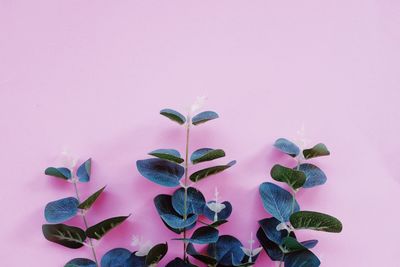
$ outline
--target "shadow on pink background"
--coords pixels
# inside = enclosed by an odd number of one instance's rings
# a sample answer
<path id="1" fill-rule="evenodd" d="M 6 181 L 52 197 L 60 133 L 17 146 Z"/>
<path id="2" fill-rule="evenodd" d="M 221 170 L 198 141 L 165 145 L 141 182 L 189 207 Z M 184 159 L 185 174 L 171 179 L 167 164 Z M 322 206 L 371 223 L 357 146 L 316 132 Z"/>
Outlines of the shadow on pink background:
<path id="1" fill-rule="evenodd" d="M 43 210 L 46 202 L 73 194 L 73 186 L 43 175 L 44 168 L 55 163 L 63 148 L 67 147 L 82 160 L 93 157 L 92 183 L 79 186 L 84 197 L 107 183 L 107 192 L 88 215 L 89 223 L 93 224 L 106 217 L 133 213 L 128 222 L 106 236 L 97 249 L 99 254 L 117 246 L 133 249 L 130 245 L 132 235 L 139 235 L 154 242 L 170 242 L 170 251 L 160 266 L 182 253 L 181 243 L 169 240 L 177 236 L 164 228 L 151 202 L 155 195 L 173 191 L 154 184 L 139 176 L 134 161 L 147 157 L 146 153 L 157 148 L 176 148 L 183 151 L 184 130 L 158 115 L 160 108 L 169 107 L 183 111 L 199 95 L 209 96 L 206 108 L 219 112 L 221 119 L 194 128 L 191 151 L 202 146 L 224 148 L 228 158 L 220 160 L 237 159 L 239 164 L 224 173 L 198 183 L 207 198 L 211 198 L 216 184 L 223 198 L 232 202 L 234 209 L 230 222 L 221 228 L 222 233 L 236 235 L 244 244 L 257 229 L 257 220 L 269 216 L 263 209 L 258 193 L 259 183 L 270 181 L 269 172 L 274 163 L 290 162 L 271 147 L 277 137 L 296 138 L 296 132 L 304 124 L 310 144 L 325 142 L 333 155 L 314 160 L 327 173 L 328 181 L 325 186 L 302 191 L 298 199 L 303 209 L 322 211 L 336 216 L 343 221 L 344 229 L 340 235 L 302 231 L 301 238 L 318 238 L 320 242 L 313 251 L 321 258 L 322 266 L 395 266 L 398 256 L 400 182 L 399 135 L 400 4 L 396 1 L 245 1 L 47 1 L 20 1 L 0 0 L 0 159 L 2 170 L 0 199 L 2 214 L 0 232 L 2 266 L 61 266 L 73 257 L 91 257 L 89 249 L 70 250 L 46 241 L 42 236 Z M 256 266 L 274 266 L 264 252 Z"/>

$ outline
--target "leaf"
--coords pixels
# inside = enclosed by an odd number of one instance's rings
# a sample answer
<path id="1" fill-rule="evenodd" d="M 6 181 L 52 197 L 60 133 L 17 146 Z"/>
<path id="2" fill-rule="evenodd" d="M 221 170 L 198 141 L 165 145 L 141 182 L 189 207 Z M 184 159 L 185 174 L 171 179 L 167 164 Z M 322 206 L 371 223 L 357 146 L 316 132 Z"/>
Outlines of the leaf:
<path id="1" fill-rule="evenodd" d="M 148 254 L 147 254 L 145 262 L 146 266 L 147 266 L 158 263 L 167 253 L 168 249 L 168 244 L 166 243 L 160 243 L 162 244 L 158 244 L 151 248 Z"/>
<path id="2" fill-rule="evenodd" d="M 311 251 L 307 250 L 302 250 L 304 251 L 300 251 L 287 254 L 284 259 L 285 267 L 316 267 L 320 266 L 320 262 L 319 260 Z"/>
<path id="3" fill-rule="evenodd" d="M 277 244 L 268 239 L 268 238 L 262 228 L 260 227 L 257 232 L 257 238 L 265 251 L 266 251 L 268 255 L 272 261 L 280 261 L 283 257 L 284 254 L 283 253 Z"/>
<path id="4" fill-rule="evenodd" d="M 173 240 L 181 240 L 197 244 L 206 244 L 213 243 L 217 242 L 218 238 L 219 231 L 215 228 L 210 226 L 202 226 L 195 230 L 192 235 L 191 238 L 177 238 Z"/>
<path id="5" fill-rule="evenodd" d="M 146 256 L 138 256 L 137 257 L 136 252 L 132 252 L 128 260 L 126 260 L 124 265 L 121 266 L 126 267 L 149 267 L 145 264 Z"/>
<path id="6" fill-rule="evenodd" d="M 184 159 L 182 159 L 180 154 L 179 151 L 178 151 L 174 149 L 158 149 L 149 153 L 149 154 L 158 158 L 170 161 L 180 164 L 180 163 L 184 162 Z"/>
<path id="7" fill-rule="evenodd" d="M 306 176 L 306 180 L 303 186 L 301 187 L 306 188 L 311 188 L 320 185 L 325 184 L 327 180 L 326 176 L 322 170 L 316 166 L 312 164 L 305 163 L 300 165 L 299 168 L 300 171 L 304 172 L 305 176 Z"/>
<path id="8" fill-rule="evenodd" d="M 127 219 L 130 215 L 126 216 L 120 216 L 107 219 L 97 224 L 90 227 L 86 230 L 86 235 L 91 238 L 98 240 L 100 240 L 104 235 L 117 226 Z"/>
<path id="9" fill-rule="evenodd" d="M 166 160 L 160 159 L 148 159 L 144 160 L 137 160 L 137 168 L 141 175 L 153 182 L 163 186 L 170 187 L 174 187 L 179 186 L 179 182 L 184 174 L 184 168 L 178 164 L 170 162 Z"/>
<path id="10" fill-rule="evenodd" d="M 198 114 L 192 118 L 192 123 L 193 125 L 197 125 L 203 123 L 204 123 L 211 120 L 216 119 L 219 117 L 217 113 L 212 111 L 205 111 Z"/>
<path id="11" fill-rule="evenodd" d="M 76 249 L 82 247 L 86 238 L 85 232 L 81 229 L 77 227 L 74 227 L 63 224 L 43 224 L 42 227 L 42 231 L 46 239 L 50 241 L 64 246 L 69 248 Z"/>
<path id="12" fill-rule="evenodd" d="M 52 167 L 50 167 L 46 169 L 45 172 L 46 175 L 52 176 L 66 180 L 71 179 L 71 171 L 67 168 L 62 167 L 58 168 Z"/>
<path id="13" fill-rule="evenodd" d="M 177 122 L 177 123 L 182 125 L 183 124 L 186 122 L 186 118 L 180 113 L 174 110 L 170 109 L 162 109 L 160 112 L 160 114 L 172 120 L 173 121 Z"/>
<path id="14" fill-rule="evenodd" d="M 77 175 L 79 179 L 80 182 L 89 182 L 91 173 L 91 158 L 90 158 L 82 164 L 77 170 Z"/>
<path id="15" fill-rule="evenodd" d="M 76 258 L 71 260 L 63 267 L 97 267 L 96 263 L 93 261 L 89 259 L 83 258 Z"/>
<path id="16" fill-rule="evenodd" d="M 226 201 L 225 201 L 220 204 L 226 205 L 225 206 L 225 208 L 220 211 L 217 216 L 219 222 L 220 221 L 228 219 L 232 212 L 232 206 L 230 202 Z M 209 220 L 214 221 L 215 216 L 215 212 L 210 209 L 206 204 L 204 207 L 204 216 L 208 218 Z M 215 201 L 209 201 L 208 204 L 213 203 L 215 203 Z"/>
<path id="17" fill-rule="evenodd" d="M 218 240 L 215 244 L 210 244 L 207 249 L 208 255 L 216 255 L 217 262 L 222 265 L 229 266 L 234 265 L 234 263 L 240 263 L 244 256 L 244 253 L 241 248 L 243 246 L 241 242 L 236 238 L 232 236 L 228 235 L 221 235 Z"/>
<path id="18" fill-rule="evenodd" d="M 94 203 L 104 190 L 107 187 L 105 186 L 99 190 L 94 193 L 90 196 L 78 206 L 79 209 L 88 210 L 89 210 Z"/>
<path id="19" fill-rule="evenodd" d="M 194 258 L 206 264 L 208 265 L 206 266 L 213 266 L 217 264 L 217 260 L 212 257 L 198 253 L 191 242 L 187 246 L 187 253 Z"/>
<path id="20" fill-rule="evenodd" d="M 209 225 L 209 226 L 213 227 L 217 228 L 215 227 L 219 227 L 219 226 L 224 224 L 228 222 L 228 220 L 219 220 L 210 224 Z"/>
<path id="21" fill-rule="evenodd" d="M 195 214 L 188 214 L 186 220 L 180 215 L 175 211 L 172 205 L 172 197 L 169 195 L 165 195 L 161 194 L 154 198 L 154 203 L 157 210 L 162 220 L 170 227 L 176 229 L 181 229 L 186 228 L 193 225 L 197 220 L 198 216 Z"/>
<path id="22" fill-rule="evenodd" d="M 293 157 L 296 157 L 300 152 L 300 150 L 298 146 L 292 142 L 284 138 L 280 138 L 275 141 L 274 146 L 275 147 L 281 151 Z"/>
<path id="23" fill-rule="evenodd" d="M 317 245 L 318 241 L 319 240 L 306 240 L 308 241 L 304 241 L 300 242 L 303 246 L 309 249 L 313 248 Z"/>
<path id="24" fill-rule="evenodd" d="M 332 216 L 325 214 L 317 212 L 309 211 L 298 211 L 300 212 L 293 213 L 290 217 L 290 222 L 292 226 L 296 229 L 308 229 L 327 232 L 338 233 L 342 231 L 342 224 L 339 220 Z"/>
<path id="25" fill-rule="evenodd" d="M 317 157 L 330 155 L 330 153 L 325 145 L 321 143 L 320 143 L 311 148 L 303 150 L 303 154 L 305 159 L 309 159 Z"/>
<path id="26" fill-rule="evenodd" d="M 297 239 L 289 236 L 283 239 L 283 246 L 287 251 L 292 252 L 304 250 L 308 250 L 307 249 L 304 245 L 297 241 Z"/>
<path id="27" fill-rule="evenodd" d="M 51 202 L 50 202 L 46 205 L 44 213 L 45 218 L 47 222 L 52 223 L 61 223 L 70 219 L 75 216 L 78 212 L 78 208 L 79 202 L 76 198 L 72 197 L 68 197 L 66 198 L 61 199 Z"/>
<path id="28" fill-rule="evenodd" d="M 278 219 L 271 217 L 273 218 L 267 218 L 259 221 L 259 225 L 266 235 L 268 239 L 277 244 L 277 245 L 281 245 L 283 242 L 284 238 L 288 236 L 288 232 L 287 230 L 283 230 L 277 231 L 277 226 L 281 223 Z"/>
<path id="29" fill-rule="evenodd" d="M 190 180 L 194 182 L 197 182 L 209 176 L 216 174 L 225 170 L 236 164 L 236 161 L 232 161 L 225 165 L 220 165 L 203 169 L 196 172 L 191 175 L 190 176 Z"/>
<path id="30" fill-rule="evenodd" d="M 176 258 L 168 263 L 165 267 L 197 267 L 197 266 L 190 263 L 185 262 L 185 261 L 180 258 L 176 257 L 178 258 Z"/>
<path id="31" fill-rule="evenodd" d="M 293 205 L 293 196 L 289 192 L 278 186 L 272 183 L 267 182 L 261 184 L 259 190 L 263 203 L 265 210 L 281 222 L 285 222 L 289 221 L 289 218 L 292 213 L 300 210 L 299 205 L 295 199 Z"/>
<path id="32" fill-rule="evenodd" d="M 288 168 L 278 164 L 276 164 L 271 170 L 270 174 L 273 179 L 280 182 L 284 182 L 286 183 L 295 190 L 303 186 L 306 180 L 306 176 L 304 172 L 292 169 L 293 168 Z"/>
<path id="33" fill-rule="evenodd" d="M 192 187 L 188 187 L 190 188 L 187 188 L 186 211 L 184 209 L 184 195 L 185 190 L 184 188 L 180 188 L 176 190 L 172 196 L 172 205 L 175 211 L 179 214 L 183 216 L 185 214 L 195 214 L 199 215 L 203 213 L 204 208 L 205 204 L 205 199 L 202 193 L 198 190 Z"/>
<path id="34" fill-rule="evenodd" d="M 127 263 L 129 259 L 131 256 L 131 252 L 128 250 L 124 248 L 116 248 L 109 251 L 105 254 L 103 256 L 101 260 L 101 267 L 126 267 L 130 266 Z"/>
<path id="35" fill-rule="evenodd" d="M 194 165 L 195 164 L 202 162 L 209 161 L 219 158 L 220 158 L 225 156 L 225 152 L 221 149 L 202 148 L 193 152 L 190 158 L 190 159 Z"/>

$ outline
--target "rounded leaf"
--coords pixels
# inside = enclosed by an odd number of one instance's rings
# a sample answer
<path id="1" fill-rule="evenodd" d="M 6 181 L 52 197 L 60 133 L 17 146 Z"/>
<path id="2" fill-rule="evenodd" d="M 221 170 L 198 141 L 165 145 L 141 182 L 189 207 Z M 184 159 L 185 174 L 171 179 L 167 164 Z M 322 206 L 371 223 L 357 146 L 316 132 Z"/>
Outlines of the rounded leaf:
<path id="1" fill-rule="evenodd" d="M 266 251 L 268 255 L 272 261 L 281 261 L 282 257 L 283 257 L 283 253 L 278 245 L 274 242 L 269 239 L 268 238 L 262 228 L 260 227 L 257 232 L 257 238 L 265 251 Z"/>
<path id="2" fill-rule="evenodd" d="M 215 159 L 220 158 L 225 156 L 225 152 L 221 149 L 203 148 L 202 148 L 193 152 L 190 158 L 193 164 L 202 163 L 200 162 L 210 161 Z"/>
<path id="3" fill-rule="evenodd" d="M 284 138 L 280 138 L 275 141 L 274 146 L 275 147 L 281 151 L 293 157 L 296 157 L 300 152 L 300 150 L 298 146 L 292 142 Z"/>
<path id="4" fill-rule="evenodd" d="M 233 210 L 231 203 L 227 201 L 225 201 L 220 204 L 223 204 L 225 206 L 217 215 L 218 222 L 219 221 L 223 221 L 227 219 L 228 219 L 232 212 L 232 208 Z M 203 211 L 204 216 L 208 218 L 209 220 L 214 221 L 215 216 L 215 212 L 210 209 L 206 204 L 204 207 L 204 213 Z M 215 203 L 215 201 L 209 201 L 208 204 L 213 203 Z"/>
<path id="5" fill-rule="evenodd" d="M 277 164 L 272 167 L 270 174 L 272 178 L 277 181 L 287 183 L 291 188 L 296 189 L 297 189 L 303 186 L 306 180 L 306 176 L 304 172 L 300 171 Z"/>
<path id="6" fill-rule="evenodd" d="M 318 240 L 306 240 L 308 241 L 304 241 L 300 242 L 303 246 L 309 249 L 313 248 L 318 244 Z"/>
<path id="7" fill-rule="evenodd" d="M 75 258 L 66 263 L 64 267 L 97 267 L 96 263 L 93 261 L 89 259 L 83 258 Z"/>
<path id="8" fill-rule="evenodd" d="M 325 184 L 327 180 L 327 178 L 325 174 L 321 169 L 316 166 L 312 164 L 305 163 L 300 165 L 299 168 L 300 171 L 304 172 L 305 176 L 306 176 L 306 180 L 303 186 L 301 187 L 306 188 L 311 188 L 320 185 Z"/>
<path id="9" fill-rule="evenodd" d="M 210 244 L 207 249 L 208 255 L 216 255 L 217 262 L 222 265 L 231 266 L 241 262 L 245 254 L 241 248 L 243 246 L 241 242 L 236 238 L 232 236 L 228 235 L 221 235 L 218 240 L 215 244 Z"/>
<path id="10" fill-rule="evenodd" d="M 64 246 L 69 248 L 76 249 L 82 247 L 86 238 L 85 231 L 77 227 L 70 226 L 63 224 L 46 224 L 42 226 L 42 230 L 43 234 L 47 240 Z"/>
<path id="11" fill-rule="evenodd" d="M 195 115 L 192 119 L 192 123 L 193 125 L 197 125 L 215 119 L 219 117 L 217 113 L 212 111 L 205 111 Z"/>
<path id="12" fill-rule="evenodd" d="M 178 258 L 176 258 L 168 263 L 165 267 L 197 267 L 197 266 L 186 262 L 180 258 L 176 257 Z"/>
<path id="13" fill-rule="evenodd" d="M 271 217 L 273 218 L 267 218 L 259 221 L 259 225 L 266 235 L 268 239 L 277 244 L 280 245 L 283 243 L 283 239 L 288 236 L 288 232 L 287 230 L 283 230 L 277 231 L 277 227 L 281 222 L 275 218 Z"/>
<path id="14" fill-rule="evenodd" d="M 78 212 L 78 208 L 79 202 L 76 198 L 72 197 L 68 197 L 51 202 L 48 203 L 45 208 L 44 215 L 47 222 L 52 223 L 61 223 L 70 219 L 75 216 Z"/>
<path id="15" fill-rule="evenodd" d="M 342 223 L 336 218 L 332 216 L 325 214 L 317 212 L 309 211 L 298 211 L 300 212 L 293 213 L 290 217 L 290 222 L 292 226 L 296 229 L 309 229 L 313 230 L 329 232 L 338 233 L 342 231 Z"/>
<path id="16" fill-rule="evenodd" d="M 141 175 L 153 182 L 163 186 L 170 187 L 174 187 L 179 186 L 179 182 L 184 174 L 184 168 L 177 164 L 166 160 L 160 159 L 156 159 L 152 159 L 140 160 L 137 161 L 137 168 Z"/>
<path id="17" fill-rule="evenodd" d="M 180 154 L 179 151 L 178 151 L 174 149 L 158 149 L 149 153 L 149 155 L 151 155 L 161 159 L 163 159 L 174 162 L 179 164 L 185 161 L 182 159 Z"/>
<path id="18" fill-rule="evenodd" d="M 183 124 L 186 122 L 186 118 L 180 113 L 179 112 L 172 109 L 162 109 L 160 112 L 160 114 L 172 120 L 173 121 L 177 122 L 177 123 L 182 125 Z"/>
<path id="19" fill-rule="evenodd" d="M 189 243 L 187 246 L 187 253 L 194 258 L 204 263 L 208 266 L 210 265 L 213 266 L 216 264 L 217 264 L 217 260 L 207 255 L 200 254 L 194 247 L 192 243 Z"/>
<path id="20" fill-rule="evenodd" d="M 295 199 L 293 203 L 293 196 L 289 192 L 278 186 L 272 183 L 267 182 L 260 185 L 259 191 L 262 199 L 265 210 L 281 222 L 285 222 L 289 221 L 290 216 L 293 212 L 297 212 L 300 208 L 296 200 Z"/>
<path id="21" fill-rule="evenodd" d="M 62 167 L 58 168 L 52 167 L 50 167 L 46 169 L 45 172 L 46 175 L 52 176 L 66 180 L 71 179 L 72 175 L 71 176 L 71 171 L 67 168 Z"/>
<path id="22" fill-rule="evenodd" d="M 316 267 L 320 266 L 320 262 L 319 260 L 311 251 L 307 250 L 304 250 L 300 251 L 287 254 L 284 259 L 285 267 L 306 267 L 304 266 L 311 267 Z"/>
<path id="23" fill-rule="evenodd" d="M 173 240 L 183 240 L 191 243 L 200 244 L 208 244 L 217 242 L 218 238 L 219 232 L 216 228 L 209 226 L 202 226 L 204 227 L 200 227 L 194 231 L 191 237 L 192 238 L 183 239 L 185 238 L 178 238 Z"/>
<path id="24" fill-rule="evenodd" d="M 127 263 L 130 257 L 131 257 L 131 253 L 129 250 L 122 248 L 116 248 L 109 251 L 105 254 L 103 256 L 101 260 L 101 267 L 126 267 L 130 266 Z"/>
<path id="25" fill-rule="evenodd" d="M 205 204 L 205 199 L 203 195 L 200 191 L 195 188 L 191 187 L 189 187 L 188 189 L 187 187 L 186 212 L 184 209 L 184 200 L 185 190 L 184 188 L 180 188 L 176 190 L 172 196 L 172 205 L 176 212 L 181 215 L 190 214 L 195 214 L 199 215 L 203 213 L 204 208 Z"/>

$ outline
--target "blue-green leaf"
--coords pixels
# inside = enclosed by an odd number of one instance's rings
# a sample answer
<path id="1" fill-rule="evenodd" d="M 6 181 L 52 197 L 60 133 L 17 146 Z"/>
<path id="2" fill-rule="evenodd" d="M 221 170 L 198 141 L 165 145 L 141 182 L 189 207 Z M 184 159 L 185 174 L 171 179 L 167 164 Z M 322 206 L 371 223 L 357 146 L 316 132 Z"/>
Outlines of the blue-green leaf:
<path id="1" fill-rule="evenodd" d="M 192 123 L 193 125 L 197 125 L 215 119 L 219 117 L 217 113 L 212 111 L 205 111 L 198 114 L 192 118 Z"/>
<path id="2" fill-rule="evenodd" d="M 266 234 L 261 227 L 260 227 L 257 232 L 257 238 L 265 251 L 266 251 L 268 255 L 271 259 L 273 261 L 281 261 L 284 255 L 279 246 L 274 242 L 269 239 L 268 238 Z"/>
<path id="3" fill-rule="evenodd" d="M 300 211 L 293 213 L 290 217 L 290 222 L 292 226 L 296 229 L 308 229 L 312 230 L 330 232 L 334 233 L 338 233 L 342 231 L 342 223 L 336 218 L 327 214 L 317 212 L 309 211 Z"/>
<path id="4" fill-rule="evenodd" d="M 47 222 L 52 223 L 60 223 L 68 220 L 75 216 L 78 212 L 78 208 L 79 202 L 76 198 L 72 197 L 68 197 L 66 198 L 61 199 L 51 202 L 50 202 L 46 205 L 44 213 L 45 218 Z"/>
<path id="5" fill-rule="evenodd" d="M 97 267 L 96 263 L 93 261 L 89 259 L 83 258 L 75 258 L 66 263 L 64 267 Z"/>
<path id="6" fill-rule="evenodd" d="M 62 167 L 58 168 L 52 167 L 50 167 L 46 169 L 45 172 L 46 175 L 52 176 L 66 180 L 71 179 L 71 171 L 67 168 Z"/>
<path id="7" fill-rule="evenodd" d="M 296 200 L 293 201 L 293 196 L 289 192 L 278 186 L 272 183 L 267 182 L 261 184 L 259 189 L 265 210 L 271 214 L 275 218 L 282 222 L 286 222 L 289 221 L 290 216 L 293 212 L 297 212 L 300 208 Z"/>
<path id="8" fill-rule="evenodd" d="M 236 161 L 232 161 L 225 165 L 220 165 L 207 168 L 197 171 L 191 175 L 190 176 L 190 180 L 194 182 L 197 182 L 209 176 L 216 174 L 225 170 L 231 167 L 236 164 Z"/>
<path id="9" fill-rule="evenodd" d="M 207 249 L 208 255 L 216 255 L 217 262 L 222 265 L 227 266 L 234 265 L 241 262 L 245 254 L 241 248 L 243 246 L 241 242 L 236 238 L 232 236 L 228 235 L 221 235 L 218 240 L 215 244 L 210 244 Z"/>
<path id="10" fill-rule="evenodd" d="M 219 158 L 220 158 L 225 156 L 225 152 L 221 149 L 203 148 L 202 148 L 193 152 L 190 158 L 190 159 L 194 165 L 195 164 L 202 162 L 209 161 Z"/>
<path id="11" fill-rule="evenodd" d="M 170 227 L 176 229 L 180 229 L 188 227 L 193 225 L 197 220 L 198 216 L 195 214 L 188 214 L 186 220 L 180 215 L 176 212 L 172 205 L 172 197 L 169 195 L 162 194 L 154 197 L 154 203 L 157 210 L 162 220 Z"/>
<path id="12" fill-rule="evenodd" d="M 177 123 L 182 125 L 183 124 L 186 122 L 186 118 L 180 113 L 177 111 L 170 109 L 164 109 L 160 111 L 160 114 L 172 120 L 173 121 L 177 122 Z"/>
<path id="13" fill-rule="evenodd" d="M 284 259 L 285 267 L 316 267 L 320 266 L 320 262 L 319 260 L 311 251 L 307 250 L 303 250 L 301 251 L 295 252 L 287 254 Z"/>
<path id="14" fill-rule="evenodd" d="M 104 190 L 106 186 L 104 186 L 104 187 L 97 191 L 80 204 L 79 204 L 78 208 L 81 209 L 85 210 L 89 210 L 94 203 Z"/>
<path id="15" fill-rule="evenodd" d="M 90 158 L 82 164 L 77 170 L 77 175 L 79 179 L 80 182 L 89 182 L 91 173 L 91 158 Z"/>
<path id="16" fill-rule="evenodd" d="M 208 266 L 214 266 L 216 263 L 217 265 L 217 260 L 210 256 L 201 254 L 196 250 L 192 243 L 189 243 L 187 246 L 187 253 L 194 258 L 204 263 Z"/>
<path id="17" fill-rule="evenodd" d="M 304 172 L 305 176 L 306 176 L 306 180 L 303 186 L 301 187 L 306 188 L 311 188 L 320 185 L 325 184 L 327 180 L 327 178 L 325 174 L 321 169 L 316 166 L 312 164 L 305 163 L 300 165 L 299 168 L 300 171 Z"/>
<path id="18" fill-rule="evenodd" d="M 129 267 L 128 262 L 128 261 L 131 256 L 131 252 L 128 250 L 124 248 L 116 248 L 109 251 L 105 254 L 103 256 L 101 260 L 101 267 Z"/>
<path id="19" fill-rule="evenodd" d="M 107 219 L 97 224 L 90 227 L 86 230 L 86 235 L 91 238 L 98 240 L 99 240 L 107 233 L 111 230 L 119 225 L 127 219 L 130 215 L 126 216 L 120 216 Z"/>
<path id="20" fill-rule="evenodd" d="M 303 154 L 305 159 L 309 159 L 322 156 L 326 156 L 330 155 L 330 153 L 326 146 L 324 144 L 320 143 L 311 148 L 303 150 Z"/>
<path id="21" fill-rule="evenodd" d="M 178 151 L 174 149 L 158 149 L 149 153 L 149 155 L 151 155 L 161 159 L 163 159 L 174 162 L 179 164 L 185 161 L 182 159 L 180 154 L 179 151 Z"/>
<path id="22" fill-rule="evenodd" d="M 188 214 L 195 214 L 199 215 L 203 213 L 204 208 L 205 204 L 205 199 L 203 195 L 200 191 L 195 188 L 191 187 L 189 187 L 188 189 L 187 187 L 186 212 L 184 209 L 184 196 L 185 192 L 184 188 L 180 188 L 176 190 L 172 196 L 172 205 L 176 212 L 183 216 L 183 215 Z"/>
<path id="23" fill-rule="evenodd" d="M 280 245 L 283 243 L 283 239 L 288 235 L 288 231 L 287 230 L 283 230 L 277 231 L 277 227 L 281 222 L 275 218 L 271 217 L 272 218 L 267 218 L 259 221 L 259 224 L 262 229 L 266 235 L 268 239 L 277 244 Z"/>
<path id="24" fill-rule="evenodd" d="M 170 187 L 174 187 L 179 186 L 179 182 L 184 174 L 184 168 L 178 164 L 161 159 L 156 159 L 152 159 L 140 160 L 137 161 L 137 168 L 141 175 L 153 182 L 163 186 Z"/>
<path id="25" fill-rule="evenodd" d="M 318 240 L 306 240 L 308 241 L 304 241 L 300 242 L 303 246 L 309 249 L 313 248 L 318 244 Z"/>
<path id="26" fill-rule="evenodd" d="M 84 246 L 84 242 L 86 238 L 85 231 L 77 227 L 70 226 L 63 224 L 42 224 L 42 230 L 43 234 L 47 240 L 64 246 L 69 248 L 76 249 Z"/>
<path id="27" fill-rule="evenodd" d="M 165 267 L 197 267 L 197 266 L 192 264 L 188 262 L 186 262 L 180 258 L 176 257 L 178 258 L 176 258 L 168 263 Z"/>
<path id="28" fill-rule="evenodd" d="M 203 226 L 195 230 L 190 238 L 177 238 L 173 240 L 183 240 L 191 243 L 200 244 L 208 244 L 217 242 L 218 238 L 219 231 L 215 228 L 210 226 Z"/>
<path id="29" fill-rule="evenodd" d="M 303 186 L 306 180 L 306 176 L 304 172 L 300 171 L 290 168 L 288 168 L 279 164 L 275 164 L 272 168 L 270 173 L 272 178 L 277 181 L 282 182 L 284 182 L 294 189 L 297 189 Z"/>
<path id="30" fill-rule="evenodd" d="M 300 150 L 298 146 L 292 142 L 284 138 L 280 138 L 275 141 L 274 146 L 281 151 L 293 157 L 296 157 L 300 152 Z"/>

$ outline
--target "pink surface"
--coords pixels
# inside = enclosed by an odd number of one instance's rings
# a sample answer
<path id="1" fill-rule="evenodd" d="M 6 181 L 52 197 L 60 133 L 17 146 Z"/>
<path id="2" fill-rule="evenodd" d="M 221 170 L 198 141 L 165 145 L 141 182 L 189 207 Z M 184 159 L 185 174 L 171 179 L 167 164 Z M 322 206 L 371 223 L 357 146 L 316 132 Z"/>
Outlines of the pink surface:
<path id="1" fill-rule="evenodd" d="M 271 180 L 268 174 L 272 164 L 290 162 L 273 149 L 272 144 L 277 137 L 295 138 L 303 123 L 311 144 L 323 141 L 330 148 L 332 156 L 315 160 L 328 174 L 327 185 L 299 193 L 299 201 L 304 209 L 323 211 L 335 215 L 343 221 L 344 231 L 338 235 L 303 231 L 302 238 L 317 238 L 321 241 L 313 251 L 322 259 L 322 266 L 395 266 L 398 258 L 400 181 L 399 134 L 400 5 L 398 1 L 348 0 L 342 1 L 188 1 L 20 1 L 0 0 L 0 160 L 2 168 L 2 183 L 0 195 L 1 214 L 1 266 L 60 266 L 73 257 L 91 256 L 88 249 L 70 250 L 46 241 L 41 232 L 44 205 L 49 201 L 73 194 L 73 186 L 45 176 L 43 170 L 54 163 L 65 146 L 82 159 L 94 158 L 92 183 L 79 186 L 84 196 L 107 184 L 107 193 L 88 215 L 90 224 L 110 216 L 133 213 L 129 221 L 107 236 L 97 249 L 100 255 L 114 246 L 129 247 L 133 233 L 155 242 L 163 242 L 177 236 L 164 228 L 151 202 L 157 193 L 173 191 L 156 185 L 139 176 L 134 161 L 145 158 L 147 151 L 158 148 L 173 147 L 183 150 L 184 130 L 158 115 L 160 108 L 169 107 L 183 111 L 199 94 L 209 96 L 206 108 L 216 110 L 222 119 L 194 128 L 191 150 L 204 146 L 225 148 L 228 159 L 238 159 L 238 165 L 223 174 L 209 179 L 198 185 L 210 199 L 217 184 L 223 198 L 232 202 L 234 211 L 229 224 L 220 228 L 223 233 L 237 235 L 244 243 L 257 228 L 257 220 L 268 216 L 263 209 L 258 193 L 258 184 Z M 170 241 L 170 252 L 160 266 L 164 266 L 169 258 L 182 255 L 180 242 Z M 263 252 L 257 266 L 274 266 Z"/>

